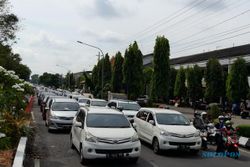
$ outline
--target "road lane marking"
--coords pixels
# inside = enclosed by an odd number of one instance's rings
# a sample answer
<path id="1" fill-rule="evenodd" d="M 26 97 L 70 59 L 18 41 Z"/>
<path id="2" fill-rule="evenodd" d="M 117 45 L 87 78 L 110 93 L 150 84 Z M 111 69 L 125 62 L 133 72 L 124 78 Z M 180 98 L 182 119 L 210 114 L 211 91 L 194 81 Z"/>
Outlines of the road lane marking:
<path id="1" fill-rule="evenodd" d="M 35 159 L 35 163 L 34 167 L 40 167 L 40 159 Z"/>
<path id="2" fill-rule="evenodd" d="M 149 163 L 154 167 L 160 167 L 156 164 L 155 164 L 153 160 L 150 160 Z"/>

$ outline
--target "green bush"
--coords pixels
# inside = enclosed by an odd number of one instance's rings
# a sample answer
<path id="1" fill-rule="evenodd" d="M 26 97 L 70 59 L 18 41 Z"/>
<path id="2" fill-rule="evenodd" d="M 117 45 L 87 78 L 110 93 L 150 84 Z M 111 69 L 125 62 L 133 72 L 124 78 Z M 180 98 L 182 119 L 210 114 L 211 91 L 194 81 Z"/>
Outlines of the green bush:
<path id="1" fill-rule="evenodd" d="M 211 105 L 207 113 L 209 117 L 213 120 L 217 119 L 220 114 L 221 116 L 221 112 L 218 106 L 219 105 Z"/>
<path id="2" fill-rule="evenodd" d="M 3 137 L 5 138 L 0 138 L 0 150 L 4 150 L 12 148 L 11 138 L 9 137 Z"/>
<path id="3" fill-rule="evenodd" d="M 242 124 L 244 125 L 239 125 L 237 126 L 238 130 L 238 135 L 241 136 L 250 138 L 250 124 L 244 124 L 246 125 Z"/>

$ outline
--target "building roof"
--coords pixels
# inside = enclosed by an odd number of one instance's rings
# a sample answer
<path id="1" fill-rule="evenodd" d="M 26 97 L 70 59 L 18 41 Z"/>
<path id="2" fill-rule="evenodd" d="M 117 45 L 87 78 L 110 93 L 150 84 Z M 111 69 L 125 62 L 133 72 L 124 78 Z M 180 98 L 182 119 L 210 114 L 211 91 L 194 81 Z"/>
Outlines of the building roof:
<path id="1" fill-rule="evenodd" d="M 183 57 L 175 58 L 170 59 L 170 65 L 185 64 L 190 63 L 194 63 L 208 60 L 211 58 L 223 59 L 228 58 L 240 56 L 246 55 L 250 54 L 250 44 L 245 44 L 247 45 L 244 45 L 228 48 L 217 50 L 212 51 L 203 53 L 196 54 Z M 151 57 L 153 61 L 153 53 L 151 54 L 146 55 L 142 58 L 146 58 Z M 143 64 L 145 65 L 149 65 L 150 63 L 148 64 Z"/>

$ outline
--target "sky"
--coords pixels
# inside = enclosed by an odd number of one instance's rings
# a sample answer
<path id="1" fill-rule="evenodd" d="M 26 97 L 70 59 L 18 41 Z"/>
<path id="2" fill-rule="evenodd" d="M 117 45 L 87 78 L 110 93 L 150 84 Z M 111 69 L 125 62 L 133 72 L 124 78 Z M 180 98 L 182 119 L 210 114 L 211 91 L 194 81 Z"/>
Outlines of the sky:
<path id="1" fill-rule="evenodd" d="M 13 44 L 13 51 L 21 55 L 23 64 L 28 65 L 32 71 L 32 74 L 41 74 L 45 72 L 53 73 L 66 74 L 69 70 L 72 72 L 79 72 L 85 70 L 91 70 L 98 60 L 97 56 L 99 51 L 93 48 L 77 43 L 78 40 L 98 47 L 105 53 L 109 53 L 110 56 L 114 56 L 119 50 L 123 55 L 125 50 L 133 41 L 137 41 L 139 47 L 144 55 L 153 52 L 156 37 L 164 35 L 169 40 L 170 46 L 170 58 L 181 57 L 208 51 L 241 45 L 249 43 L 250 39 L 250 0 L 9 0 L 12 7 L 11 11 L 19 17 L 20 21 L 19 25 L 20 29 L 17 33 L 17 44 Z"/>

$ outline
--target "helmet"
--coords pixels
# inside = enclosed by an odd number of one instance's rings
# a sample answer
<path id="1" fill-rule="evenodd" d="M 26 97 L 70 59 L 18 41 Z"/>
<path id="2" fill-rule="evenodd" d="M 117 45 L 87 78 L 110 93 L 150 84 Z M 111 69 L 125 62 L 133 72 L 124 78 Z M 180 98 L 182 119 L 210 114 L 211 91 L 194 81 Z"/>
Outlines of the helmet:
<path id="1" fill-rule="evenodd" d="M 226 128 L 227 127 L 231 127 L 232 125 L 231 121 L 227 120 L 225 123 Z"/>
<path id="2" fill-rule="evenodd" d="M 197 110 L 196 112 L 195 110 L 194 117 L 200 116 L 200 115 Z"/>
<path id="3" fill-rule="evenodd" d="M 207 115 L 207 113 L 203 111 L 201 114 L 202 118 L 204 115 Z"/>
<path id="4" fill-rule="evenodd" d="M 218 118 L 219 122 L 223 122 L 224 120 L 224 116 L 222 115 L 221 114 Z"/>

